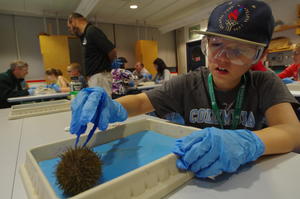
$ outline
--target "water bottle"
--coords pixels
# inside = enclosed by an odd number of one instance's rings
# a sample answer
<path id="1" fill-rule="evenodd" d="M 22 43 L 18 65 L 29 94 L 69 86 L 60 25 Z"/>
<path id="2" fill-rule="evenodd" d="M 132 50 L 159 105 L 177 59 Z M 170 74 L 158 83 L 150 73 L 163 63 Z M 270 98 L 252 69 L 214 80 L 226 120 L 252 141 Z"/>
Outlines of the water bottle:
<path id="1" fill-rule="evenodd" d="M 79 80 L 79 77 L 74 76 L 76 77 L 71 77 L 70 88 L 70 90 L 71 100 L 75 98 L 75 97 L 79 92 L 82 88 L 82 84 Z"/>

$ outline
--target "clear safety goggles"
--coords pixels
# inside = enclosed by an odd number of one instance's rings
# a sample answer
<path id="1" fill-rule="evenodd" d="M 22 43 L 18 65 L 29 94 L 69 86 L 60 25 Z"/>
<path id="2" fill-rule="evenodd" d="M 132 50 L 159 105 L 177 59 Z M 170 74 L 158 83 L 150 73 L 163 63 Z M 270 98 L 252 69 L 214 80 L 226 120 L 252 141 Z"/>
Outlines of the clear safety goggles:
<path id="1" fill-rule="evenodd" d="M 236 65 L 250 65 L 254 64 L 258 62 L 264 50 L 264 47 L 261 47 L 256 45 L 248 44 L 243 42 L 235 41 L 230 39 L 226 39 L 221 37 L 213 36 L 206 36 L 202 38 L 201 46 L 202 52 L 207 56 L 211 56 L 216 59 L 220 58 L 220 57 L 225 55 L 230 62 Z"/>

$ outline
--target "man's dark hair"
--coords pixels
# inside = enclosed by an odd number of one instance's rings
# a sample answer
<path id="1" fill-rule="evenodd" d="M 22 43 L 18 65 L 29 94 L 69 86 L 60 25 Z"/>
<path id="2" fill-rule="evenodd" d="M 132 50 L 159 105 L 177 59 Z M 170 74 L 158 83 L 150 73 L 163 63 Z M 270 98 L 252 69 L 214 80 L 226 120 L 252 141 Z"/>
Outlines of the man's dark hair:
<path id="1" fill-rule="evenodd" d="M 81 19 L 86 20 L 86 18 L 82 15 L 79 13 L 74 12 L 70 14 L 68 18 L 68 20 L 69 24 L 72 20 L 73 19 Z"/>

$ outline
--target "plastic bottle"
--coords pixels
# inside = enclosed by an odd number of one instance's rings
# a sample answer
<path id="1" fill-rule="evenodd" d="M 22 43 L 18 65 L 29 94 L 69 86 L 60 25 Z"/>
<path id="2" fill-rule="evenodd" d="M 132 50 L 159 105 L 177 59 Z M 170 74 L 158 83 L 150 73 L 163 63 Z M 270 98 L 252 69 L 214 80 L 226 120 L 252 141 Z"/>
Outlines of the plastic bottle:
<path id="1" fill-rule="evenodd" d="M 75 98 L 78 93 L 82 88 L 82 83 L 80 82 L 78 77 L 71 77 L 70 88 L 71 92 L 70 90 L 71 100 Z"/>

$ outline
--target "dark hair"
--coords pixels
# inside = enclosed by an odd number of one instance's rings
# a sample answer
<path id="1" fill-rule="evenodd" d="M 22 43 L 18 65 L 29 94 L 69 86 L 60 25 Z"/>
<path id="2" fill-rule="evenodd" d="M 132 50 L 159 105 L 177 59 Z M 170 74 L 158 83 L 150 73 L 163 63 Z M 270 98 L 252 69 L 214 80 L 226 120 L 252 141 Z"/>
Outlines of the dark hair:
<path id="1" fill-rule="evenodd" d="M 157 70 L 158 74 L 161 74 L 162 75 L 164 70 L 167 68 L 167 67 L 164 61 L 160 58 L 156 58 L 153 63 L 153 64 L 157 65 Z"/>
<path id="2" fill-rule="evenodd" d="M 81 19 L 86 20 L 86 18 L 82 15 L 79 13 L 74 12 L 70 14 L 68 18 L 68 20 L 69 24 L 72 20 L 73 19 Z"/>
<path id="3" fill-rule="evenodd" d="M 62 76 L 63 74 L 61 70 L 60 69 L 56 69 L 56 73 L 57 71 L 58 76 Z"/>
<path id="4" fill-rule="evenodd" d="M 55 75 L 57 78 L 59 76 L 59 72 L 55 69 L 53 68 L 49 68 L 51 69 L 47 69 L 45 73 L 47 75 Z"/>
<path id="5" fill-rule="evenodd" d="M 122 62 L 122 66 L 121 64 L 120 68 L 125 68 L 125 65 L 124 67 L 125 63 L 128 63 L 127 59 L 124 57 L 119 57 L 118 59 Z"/>

